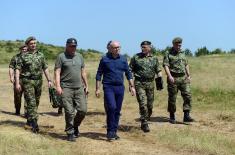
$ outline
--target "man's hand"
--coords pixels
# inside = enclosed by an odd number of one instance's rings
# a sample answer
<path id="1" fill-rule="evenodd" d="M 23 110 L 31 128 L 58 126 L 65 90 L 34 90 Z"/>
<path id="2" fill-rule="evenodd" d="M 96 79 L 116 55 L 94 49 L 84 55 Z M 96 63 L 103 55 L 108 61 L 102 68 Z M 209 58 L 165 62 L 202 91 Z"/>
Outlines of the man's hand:
<path id="1" fill-rule="evenodd" d="M 52 81 L 50 80 L 48 80 L 48 86 L 49 88 L 52 87 Z"/>
<path id="2" fill-rule="evenodd" d="M 14 76 L 10 78 L 10 82 L 13 83 L 15 82 Z"/>
<path id="3" fill-rule="evenodd" d="M 58 95 L 61 95 L 63 92 L 62 88 L 59 86 L 57 88 L 56 86 L 56 91 Z"/>
<path id="4" fill-rule="evenodd" d="M 100 89 L 96 89 L 95 94 L 98 99 L 100 96 Z"/>
<path id="5" fill-rule="evenodd" d="M 173 77 L 172 76 L 168 76 L 169 81 L 172 83 L 176 82 L 175 81 Z"/>
<path id="6" fill-rule="evenodd" d="M 16 84 L 16 89 L 19 93 L 20 91 L 21 93 L 22 89 L 20 84 Z"/>
<path id="7" fill-rule="evenodd" d="M 87 86 L 86 88 L 85 86 L 84 91 L 86 98 L 88 97 L 89 91 Z"/>
<path id="8" fill-rule="evenodd" d="M 133 86 L 129 86 L 129 90 L 132 96 L 136 96 L 136 91 L 134 87 Z"/>
<path id="9" fill-rule="evenodd" d="M 185 80 L 189 83 L 191 82 L 191 77 L 190 76 L 186 76 Z"/>

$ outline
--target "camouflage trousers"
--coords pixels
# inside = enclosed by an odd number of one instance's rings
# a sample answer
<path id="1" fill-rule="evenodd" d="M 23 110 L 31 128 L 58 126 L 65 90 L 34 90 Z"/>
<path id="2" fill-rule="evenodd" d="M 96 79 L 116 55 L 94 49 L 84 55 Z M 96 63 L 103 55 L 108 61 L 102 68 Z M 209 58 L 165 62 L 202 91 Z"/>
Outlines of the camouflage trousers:
<path id="1" fill-rule="evenodd" d="M 74 132 L 74 127 L 79 127 L 82 121 L 85 117 L 87 110 L 87 104 L 83 87 L 79 87 L 81 88 L 63 88 L 62 100 L 63 104 L 62 105 L 64 109 L 65 113 L 65 119 L 66 123 L 65 130 L 67 134 L 73 134 Z"/>
<path id="2" fill-rule="evenodd" d="M 184 78 L 186 77 L 174 77 L 175 81 L 175 83 L 171 83 L 168 79 L 167 82 L 168 86 L 168 112 L 172 113 L 176 112 L 176 101 L 178 90 L 182 91 L 181 92 L 181 96 L 182 96 L 184 101 L 183 106 L 183 111 L 188 110 L 190 111 L 191 109 L 191 105 L 192 97 L 190 87 L 190 83 Z"/>
<path id="3" fill-rule="evenodd" d="M 13 86 L 14 88 L 13 87 L 14 95 L 14 103 L 16 112 L 20 113 L 21 105 L 21 99 L 23 94 L 23 90 L 20 92 L 19 93 L 15 86 L 15 82 Z M 25 100 L 24 103 L 24 113 L 27 114 L 26 105 L 27 105 Z"/>
<path id="4" fill-rule="evenodd" d="M 32 80 L 24 78 L 22 80 L 22 84 L 24 92 L 26 104 L 27 104 L 26 108 L 28 116 L 27 119 L 28 121 L 37 120 L 38 120 L 38 115 L 37 111 L 39 104 L 41 95 L 42 87 L 42 80 Z"/>
<path id="5" fill-rule="evenodd" d="M 134 82 L 136 91 L 136 95 L 138 103 L 139 103 L 139 107 L 140 119 L 143 123 L 144 122 L 148 120 L 149 115 L 151 115 L 153 106 L 154 98 L 154 81 L 148 82 L 144 82 L 136 80 Z"/>

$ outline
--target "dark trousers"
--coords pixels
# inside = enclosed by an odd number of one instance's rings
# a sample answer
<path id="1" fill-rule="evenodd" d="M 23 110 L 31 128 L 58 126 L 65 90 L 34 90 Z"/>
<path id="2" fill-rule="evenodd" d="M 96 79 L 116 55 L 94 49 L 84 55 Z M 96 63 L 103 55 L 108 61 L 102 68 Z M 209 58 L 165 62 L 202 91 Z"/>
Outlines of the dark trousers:
<path id="1" fill-rule="evenodd" d="M 120 113 L 124 96 L 124 89 L 125 89 L 123 85 L 119 86 L 109 85 L 105 84 L 103 85 L 104 95 L 104 101 L 106 114 L 107 118 L 106 117 L 107 127 L 107 132 L 117 132 L 118 125 L 119 123 Z"/>

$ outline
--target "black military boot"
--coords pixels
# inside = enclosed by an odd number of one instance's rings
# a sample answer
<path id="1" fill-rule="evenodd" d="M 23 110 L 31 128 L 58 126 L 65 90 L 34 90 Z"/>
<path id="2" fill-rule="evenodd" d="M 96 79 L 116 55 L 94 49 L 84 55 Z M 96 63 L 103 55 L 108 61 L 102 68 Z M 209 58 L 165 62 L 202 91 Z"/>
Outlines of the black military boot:
<path id="1" fill-rule="evenodd" d="M 58 115 L 61 116 L 63 115 L 62 107 L 59 107 L 58 110 Z"/>
<path id="2" fill-rule="evenodd" d="M 148 109 L 148 121 L 149 121 L 152 114 L 152 109 Z"/>
<path id="3" fill-rule="evenodd" d="M 147 122 L 142 122 L 141 125 L 141 130 L 145 132 L 150 132 L 150 129 Z"/>
<path id="4" fill-rule="evenodd" d="M 74 137 L 77 138 L 81 135 L 80 134 L 78 127 L 74 127 Z"/>
<path id="5" fill-rule="evenodd" d="M 74 136 L 74 134 L 67 134 L 67 140 L 71 142 L 75 142 L 76 140 Z"/>
<path id="6" fill-rule="evenodd" d="M 19 117 L 20 113 L 20 109 L 16 109 L 15 115 L 18 115 Z"/>
<path id="7" fill-rule="evenodd" d="M 39 127 L 37 123 L 37 120 L 34 119 L 32 122 L 32 132 L 34 133 L 38 133 L 39 131 Z"/>
<path id="8" fill-rule="evenodd" d="M 184 116 L 183 121 L 186 122 L 194 122 L 194 119 L 190 117 L 189 111 L 184 111 Z"/>
<path id="9" fill-rule="evenodd" d="M 176 124 L 175 115 L 175 114 L 171 112 L 170 115 L 170 117 L 169 122 L 173 124 Z"/>

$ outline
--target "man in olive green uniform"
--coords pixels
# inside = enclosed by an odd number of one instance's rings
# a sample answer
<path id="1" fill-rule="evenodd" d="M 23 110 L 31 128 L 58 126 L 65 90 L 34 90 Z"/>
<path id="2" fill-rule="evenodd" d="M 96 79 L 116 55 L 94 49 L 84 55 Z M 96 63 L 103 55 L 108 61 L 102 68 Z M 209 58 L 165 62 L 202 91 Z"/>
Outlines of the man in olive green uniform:
<path id="1" fill-rule="evenodd" d="M 12 58 L 9 65 L 9 75 L 11 83 L 13 84 L 14 96 L 15 113 L 16 115 L 20 115 L 21 103 L 21 99 L 23 92 L 23 90 L 19 92 L 16 89 L 15 80 L 16 76 L 15 78 L 15 72 L 17 61 L 21 54 L 25 54 L 23 53 L 27 52 L 27 46 L 25 45 L 23 45 L 19 48 L 20 52 L 21 53 L 19 53 L 12 57 Z M 24 109 L 25 117 L 27 117 L 26 105 L 26 101 L 24 104 Z"/>
<path id="2" fill-rule="evenodd" d="M 152 113 L 154 98 L 154 82 L 155 76 L 162 77 L 160 66 L 158 60 L 156 56 L 152 54 L 151 50 L 152 46 L 150 41 L 142 41 L 141 46 L 142 52 L 135 55 L 133 57 L 131 60 L 129 65 L 134 75 L 134 82 L 136 90 L 136 94 L 137 100 L 139 104 L 139 108 L 141 124 L 141 129 L 145 132 L 149 132 L 150 130 L 147 122 L 149 119 Z"/>
<path id="3" fill-rule="evenodd" d="M 28 48 L 28 52 L 20 56 L 17 63 L 16 68 L 16 87 L 18 91 L 24 90 L 25 97 L 27 104 L 27 110 L 28 114 L 27 121 L 27 125 L 28 125 L 32 127 L 32 131 L 35 133 L 39 132 L 39 128 L 37 123 L 38 119 L 37 109 L 38 109 L 42 88 L 42 73 L 43 71 L 45 75 L 48 82 L 48 85 L 50 88 L 52 84 L 50 79 L 49 74 L 48 66 L 45 60 L 43 53 L 39 52 L 36 47 L 37 42 L 35 37 L 29 37 L 25 42 Z M 19 78 L 21 79 L 22 83 L 22 89 L 19 82 Z"/>
<path id="4" fill-rule="evenodd" d="M 87 105 L 85 96 L 88 95 L 88 85 L 85 68 L 84 61 L 82 55 L 76 52 L 77 42 L 74 38 L 67 39 L 65 52 L 59 54 L 55 63 L 55 69 L 54 67 L 55 75 L 55 80 L 56 90 L 59 95 L 61 95 L 63 104 L 62 105 L 64 109 L 65 113 L 65 117 L 66 125 L 65 130 L 67 134 L 68 141 L 77 141 L 74 139 L 79 137 L 79 130 L 78 128 L 85 117 L 87 110 Z"/>
<path id="5" fill-rule="evenodd" d="M 170 114 L 170 123 L 171 123 L 175 124 L 176 122 L 175 118 L 176 106 L 176 101 L 178 90 L 180 90 L 184 101 L 183 105 L 184 117 L 183 121 L 186 122 L 190 122 L 195 121 L 190 117 L 189 113 L 191 109 L 191 100 L 190 82 L 191 78 L 190 77 L 189 66 L 188 61 L 185 55 L 181 50 L 182 40 L 180 37 L 177 37 L 173 39 L 172 44 L 173 42 L 173 47 L 168 51 L 165 54 L 163 62 L 163 66 L 167 75 L 168 93 L 168 111 Z"/>

